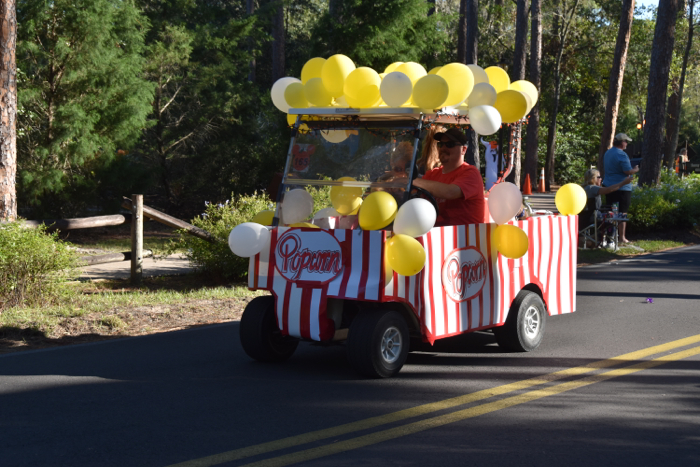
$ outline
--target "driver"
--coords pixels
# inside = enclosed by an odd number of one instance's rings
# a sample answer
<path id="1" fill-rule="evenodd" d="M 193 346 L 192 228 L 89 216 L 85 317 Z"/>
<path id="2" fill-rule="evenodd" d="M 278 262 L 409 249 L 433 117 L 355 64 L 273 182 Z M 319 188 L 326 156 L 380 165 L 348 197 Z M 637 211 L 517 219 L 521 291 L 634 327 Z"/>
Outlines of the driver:
<path id="1" fill-rule="evenodd" d="M 413 181 L 413 185 L 427 191 L 437 199 L 439 209 L 436 226 L 472 224 L 482 223 L 484 219 L 485 203 L 483 182 L 479 170 L 475 167 L 466 163 L 464 159 L 468 145 L 466 134 L 457 128 L 451 128 L 445 132 L 436 134 L 435 139 L 437 143 L 439 159 L 442 166 L 427 172 L 423 178 L 419 178 Z"/>

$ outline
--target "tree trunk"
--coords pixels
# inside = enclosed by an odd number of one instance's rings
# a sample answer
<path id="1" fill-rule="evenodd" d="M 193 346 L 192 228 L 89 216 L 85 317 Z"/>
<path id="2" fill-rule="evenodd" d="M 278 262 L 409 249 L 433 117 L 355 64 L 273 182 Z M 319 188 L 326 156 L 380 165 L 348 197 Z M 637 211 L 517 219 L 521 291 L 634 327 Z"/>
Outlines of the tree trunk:
<path id="1" fill-rule="evenodd" d="M 644 131 L 644 144 L 642 150 L 642 161 L 639 174 L 639 184 L 648 186 L 657 184 L 659 178 L 661 161 L 663 156 L 662 152 L 666 105 L 666 91 L 668 87 L 669 75 L 675 37 L 675 26 L 679 5 L 677 0 L 660 0 L 658 10 L 651 55 L 647 102 Z"/>
<path id="2" fill-rule="evenodd" d="M 0 0 L 0 220 L 14 221 L 17 216 L 16 187 L 16 125 L 17 103 L 16 72 L 16 62 L 15 58 L 17 26 L 15 0 Z"/>
<path id="3" fill-rule="evenodd" d="M 460 4 L 458 21 L 457 32 L 457 61 L 461 63 L 467 63 L 467 4 L 469 0 L 460 0 Z"/>
<path id="4" fill-rule="evenodd" d="M 284 3 L 279 0 L 273 20 L 273 29 L 272 34 L 273 38 L 272 49 L 272 83 L 285 76 L 285 35 L 284 12 Z"/>
<path id="5" fill-rule="evenodd" d="M 678 84 L 677 91 L 670 98 L 678 105 L 672 109 L 671 102 L 669 102 L 669 121 L 671 124 L 667 126 L 666 132 L 667 136 L 668 146 L 665 153 L 665 166 L 672 169 L 675 167 L 675 159 L 676 149 L 678 145 L 680 121 L 680 117 L 682 109 L 682 102 L 684 86 L 690 52 L 692 48 L 694 32 L 694 6 L 695 0 L 689 0 L 688 5 L 688 36 L 684 53 L 682 64 L 680 80 Z"/>
<path id="6" fill-rule="evenodd" d="M 541 94 L 541 73 L 542 51 L 542 23 L 541 0 L 533 0 L 531 7 L 531 41 L 530 64 L 530 80 L 535 86 Z M 526 150 L 524 166 L 524 173 L 529 175 L 531 184 L 535 188 L 538 172 L 538 153 L 539 121 L 540 99 L 530 111 L 527 128 L 526 143 Z"/>
<path id="7" fill-rule="evenodd" d="M 564 50 L 569 29 L 572 23 L 575 12 L 580 0 L 575 0 L 574 4 L 569 13 L 568 18 L 566 18 L 566 11 L 565 7 L 560 9 L 563 22 L 555 28 L 559 33 L 559 44 L 554 71 L 555 85 L 550 122 L 547 140 L 547 151 L 545 167 L 545 181 L 546 189 L 550 190 L 552 185 L 555 183 L 554 176 L 555 157 L 557 124 L 556 120 L 558 115 L 560 97 L 561 95 L 561 63 Z"/>
<path id="8" fill-rule="evenodd" d="M 623 0 L 621 16 L 613 62 L 610 74 L 609 85 L 603 131 L 600 145 L 597 165 L 602 176 L 604 176 L 604 164 L 603 157 L 605 153 L 612 145 L 615 132 L 624 73 L 633 20 L 635 0 Z"/>
<path id="9" fill-rule="evenodd" d="M 516 23 L 514 54 L 513 68 L 511 74 L 512 81 L 525 80 L 527 47 L 526 48 L 527 40 L 528 12 L 529 8 L 529 0 L 517 0 Z"/>
<path id="10" fill-rule="evenodd" d="M 511 80 L 514 81 L 525 79 L 525 67 L 527 52 L 526 48 L 527 40 L 528 13 L 529 7 L 529 0 L 517 0 L 516 19 L 516 25 L 513 66 L 511 74 Z M 517 146 L 516 155 L 513 162 L 514 164 L 513 170 L 508 178 L 513 183 L 517 186 L 521 186 L 521 171 L 522 167 L 521 154 L 521 133 L 516 134 Z M 517 126 L 520 131 L 523 126 Z"/>
<path id="11" fill-rule="evenodd" d="M 251 60 L 249 63 L 249 67 L 248 82 L 255 82 L 256 63 L 254 53 L 253 39 L 249 36 L 247 45 L 248 47 L 248 51 L 251 55 Z M 255 0 L 246 0 L 246 11 L 249 16 L 255 14 Z"/>
<path id="12" fill-rule="evenodd" d="M 678 77 L 674 77 L 671 82 L 671 92 L 668 99 L 666 120 L 663 144 L 663 167 L 670 168 L 676 167 L 674 163 L 677 141 L 677 134 L 675 145 L 672 140 L 674 129 L 677 128 L 681 105 L 680 98 L 680 85 Z"/>
<path id="13" fill-rule="evenodd" d="M 466 58 L 465 64 L 477 64 L 478 48 L 478 18 L 479 4 L 478 0 L 462 0 L 462 3 L 466 3 L 465 11 L 467 31 L 466 32 L 466 48 L 465 52 Z M 469 127 L 467 134 L 469 144 L 466 156 L 467 162 L 475 167 L 480 168 L 480 155 L 477 134 Z"/>

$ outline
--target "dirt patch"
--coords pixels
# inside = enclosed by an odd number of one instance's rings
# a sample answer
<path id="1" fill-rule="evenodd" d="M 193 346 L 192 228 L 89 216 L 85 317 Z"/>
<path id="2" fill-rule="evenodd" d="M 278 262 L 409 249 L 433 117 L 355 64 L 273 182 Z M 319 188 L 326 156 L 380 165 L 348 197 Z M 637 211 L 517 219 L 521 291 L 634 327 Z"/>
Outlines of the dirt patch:
<path id="1" fill-rule="evenodd" d="M 98 341 L 124 337 L 154 334 L 231 321 L 239 320 L 247 304 L 253 297 L 240 298 L 204 299 L 185 299 L 175 303 L 134 306 L 127 305 L 108 307 L 103 310 L 75 316 L 60 318 L 58 324 L 52 328 L 50 334 L 28 327 L 24 328 L 6 327 L 0 328 L 0 353 L 4 353 Z M 146 281 L 143 288 L 138 292 L 125 281 L 112 281 L 95 285 L 94 289 L 86 289 L 83 293 L 89 295 L 112 293 L 123 294 L 143 293 L 144 288 L 153 291 L 161 289 L 177 290 L 194 289 L 204 280 L 192 275 L 154 278 Z"/>

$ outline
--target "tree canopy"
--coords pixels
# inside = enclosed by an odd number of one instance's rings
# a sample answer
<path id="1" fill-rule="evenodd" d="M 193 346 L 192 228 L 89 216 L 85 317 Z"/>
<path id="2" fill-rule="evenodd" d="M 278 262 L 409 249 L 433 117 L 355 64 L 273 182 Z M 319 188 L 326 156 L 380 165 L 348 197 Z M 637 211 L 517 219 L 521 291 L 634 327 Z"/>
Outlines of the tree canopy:
<path id="1" fill-rule="evenodd" d="M 298 76 L 307 59 L 341 53 L 351 57 L 358 66 L 370 66 L 381 72 L 394 61 L 416 61 L 428 68 L 458 60 L 458 31 L 461 0 L 385 0 L 276 0 L 205 2 L 190 0 L 51 0 L 17 0 L 17 63 L 18 73 L 17 149 L 18 205 L 22 215 L 66 215 L 117 206 L 121 196 L 141 191 L 152 203 L 174 212 L 193 213 L 206 201 L 216 201 L 266 188 L 276 172 L 281 170 L 290 135 L 285 116 L 274 108 L 270 98 L 274 70 L 282 65 L 285 76 Z M 554 183 L 579 182 L 585 169 L 597 163 L 621 11 L 620 0 L 560 0 L 540 2 L 542 29 L 541 82 L 538 125 L 537 166 L 543 167 L 549 149 L 552 156 L 552 175 Z M 656 13 L 637 9 L 632 26 L 616 124 L 616 130 L 640 139 L 637 124 L 644 125 Z M 478 63 L 483 66 L 498 65 L 511 72 L 515 57 L 517 2 L 480 1 L 478 13 Z M 689 50 L 677 144 L 700 148 L 698 47 L 696 41 Z M 669 82 L 680 77 L 689 27 L 684 10 L 678 15 Z M 529 37 L 524 41 L 520 27 L 519 51 L 525 44 L 525 79 L 531 79 Z M 633 153 L 642 153 L 640 140 L 630 146 Z M 283 59 L 273 54 L 273 45 L 284 52 Z"/>

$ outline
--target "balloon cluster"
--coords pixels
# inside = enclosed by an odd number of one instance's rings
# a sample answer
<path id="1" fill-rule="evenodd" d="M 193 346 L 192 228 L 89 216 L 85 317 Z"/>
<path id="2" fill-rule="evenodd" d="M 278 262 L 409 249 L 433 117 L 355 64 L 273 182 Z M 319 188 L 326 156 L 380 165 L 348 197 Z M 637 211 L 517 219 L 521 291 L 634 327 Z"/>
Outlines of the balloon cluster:
<path id="1" fill-rule="evenodd" d="M 354 62 L 345 55 L 338 54 L 325 59 L 320 57 L 312 58 L 303 66 L 300 79 L 292 77 L 284 77 L 275 82 L 271 91 L 272 103 L 280 110 L 286 113 L 292 108 L 325 107 L 346 107 L 361 108 L 384 107 L 414 107 L 430 110 L 448 108 L 468 111 L 471 126 L 478 134 L 487 135 L 494 134 L 503 123 L 514 123 L 525 117 L 538 100 L 538 89 L 530 82 L 523 80 L 511 82 L 507 73 L 500 67 L 492 66 L 485 69 L 473 64 L 452 63 L 426 71 L 422 65 L 414 62 L 395 62 L 386 67 L 382 74 L 368 67 L 356 67 Z M 340 142 L 348 136 L 344 130 L 333 130 L 323 137 L 332 142 Z M 296 119 L 296 115 L 288 115 L 288 123 L 293 124 Z"/>
<path id="2" fill-rule="evenodd" d="M 507 182 L 504 182 L 494 185 L 489 194 L 488 201 L 489 212 L 494 221 L 498 226 L 495 230 L 492 237 L 497 250 L 504 256 L 511 259 L 516 259 L 522 257 L 527 251 L 529 247 L 529 241 L 525 232 L 517 226 L 505 224 L 517 215 L 522 208 L 522 196 L 520 191 L 515 184 Z"/>

